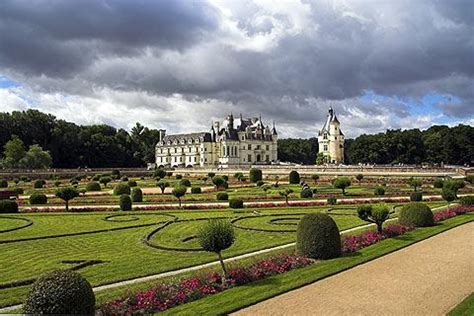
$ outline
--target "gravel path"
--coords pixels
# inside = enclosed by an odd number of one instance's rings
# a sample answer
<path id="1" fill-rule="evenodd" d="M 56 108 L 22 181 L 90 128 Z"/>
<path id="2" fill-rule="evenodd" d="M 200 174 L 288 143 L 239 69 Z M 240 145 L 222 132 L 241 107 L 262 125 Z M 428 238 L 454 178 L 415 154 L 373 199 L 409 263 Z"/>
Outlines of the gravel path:
<path id="1" fill-rule="evenodd" d="M 443 315 L 474 291 L 474 223 L 471 222 L 375 260 L 293 291 L 283 294 L 236 312 L 236 315 L 393 315 Z"/>

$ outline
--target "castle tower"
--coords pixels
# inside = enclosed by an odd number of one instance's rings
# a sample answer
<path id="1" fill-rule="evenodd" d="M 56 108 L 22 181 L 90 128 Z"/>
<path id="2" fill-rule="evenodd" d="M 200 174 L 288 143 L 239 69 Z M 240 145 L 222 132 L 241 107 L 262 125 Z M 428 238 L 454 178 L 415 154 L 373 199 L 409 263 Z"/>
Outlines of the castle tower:
<path id="1" fill-rule="evenodd" d="M 322 129 L 318 132 L 319 153 L 323 154 L 327 162 L 339 164 L 344 162 L 344 135 L 340 128 L 340 123 L 336 115 L 335 111 L 330 106 L 328 113 L 326 121 Z"/>

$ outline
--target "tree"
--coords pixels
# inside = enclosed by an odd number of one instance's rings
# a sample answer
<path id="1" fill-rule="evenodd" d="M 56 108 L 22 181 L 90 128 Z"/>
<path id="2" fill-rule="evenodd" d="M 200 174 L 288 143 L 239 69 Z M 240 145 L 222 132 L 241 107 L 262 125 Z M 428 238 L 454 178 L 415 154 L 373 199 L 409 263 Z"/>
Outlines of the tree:
<path id="1" fill-rule="evenodd" d="M 417 188 L 422 186 L 422 182 L 421 179 L 410 177 L 407 182 L 410 186 L 414 188 L 414 191 L 417 191 Z"/>
<path id="2" fill-rule="evenodd" d="M 315 185 L 316 185 L 318 180 L 319 180 L 320 176 L 318 174 L 314 174 L 310 177 L 313 179 Z"/>
<path id="3" fill-rule="evenodd" d="M 345 177 L 338 177 L 333 180 L 333 185 L 334 187 L 342 190 L 342 194 L 344 195 L 346 194 L 345 189 L 351 185 L 351 182 L 349 178 Z"/>
<path id="4" fill-rule="evenodd" d="M 172 194 L 178 199 L 179 203 L 179 207 L 181 208 L 181 198 L 186 194 L 187 188 L 183 186 L 179 186 L 179 185 L 173 189 Z"/>
<path id="5" fill-rule="evenodd" d="M 103 184 L 105 188 L 106 187 L 108 186 L 106 185 L 112 181 L 112 178 L 108 176 L 102 176 L 99 180 L 99 182 Z"/>
<path id="6" fill-rule="evenodd" d="M 216 186 L 216 189 L 225 188 L 225 187 L 227 183 L 223 177 L 219 176 L 214 176 L 212 179 L 213 184 Z"/>
<path id="7" fill-rule="evenodd" d="M 321 152 L 317 154 L 316 159 L 315 161 L 316 165 L 322 165 L 328 163 L 330 160 L 330 156 L 326 156 Z"/>
<path id="8" fill-rule="evenodd" d="M 164 194 L 166 188 L 170 186 L 171 185 L 167 182 L 163 181 L 158 181 L 156 185 L 157 185 L 157 187 L 161 189 L 161 193 Z"/>
<path id="9" fill-rule="evenodd" d="M 302 164 L 314 164 L 318 150 L 318 139 L 314 137 L 309 139 L 294 139 L 290 138 L 286 139 L 278 139 L 278 156 L 281 161 L 297 163 Z"/>
<path id="10" fill-rule="evenodd" d="M 456 199 L 456 195 L 455 191 L 449 188 L 445 187 L 443 187 L 441 196 L 442 196 L 443 199 L 449 203 L 450 203 Z"/>
<path id="11" fill-rule="evenodd" d="M 235 240 L 235 235 L 234 230 L 232 225 L 229 221 L 223 220 L 209 220 L 205 225 L 201 226 L 198 232 L 197 236 L 201 247 L 206 251 L 213 252 L 217 254 L 223 271 L 223 278 L 225 278 L 227 274 L 227 271 L 225 267 L 221 252 L 226 249 L 232 246 Z"/>
<path id="12" fill-rule="evenodd" d="M 294 192 L 292 189 L 287 189 L 283 191 L 279 191 L 280 196 L 284 197 L 285 199 L 286 206 L 287 205 L 289 205 L 288 199 L 290 195 Z"/>
<path id="13" fill-rule="evenodd" d="M 79 193 L 75 188 L 71 187 L 66 187 L 64 188 L 58 189 L 56 192 L 56 196 L 64 201 L 65 201 L 65 209 L 67 213 L 69 209 L 69 201 L 79 196 Z"/>
<path id="14" fill-rule="evenodd" d="M 153 176 L 158 179 L 162 179 L 166 177 L 166 171 L 160 168 L 154 171 L 154 175 Z"/>
<path id="15" fill-rule="evenodd" d="M 358 174 L 357 173 L 356 178 L 358 180 L 359 184 L 364 177 L 363 174 Z"/>
<path id="16" fill-rule="evenodd" d="M 22 166 L 29 169 L 44 169 L 49 168 L 52 164 L 52 158 L 49 152 L 43 150 L 40 146 L 35 144 L 30 146 L 28 152 L 26 152 L 25 156 L 21 159 L 20 164 Z"/>
<path id="17" fill-rule="evenodd" d="M 388 207 L 385 205 L 377 205 L 373 206 L 369 205 L 362 205 L 357 208 L 359 218 L 365 221 L 376 224 L 378 233 L 382 233 L 383 229 L 383 224 L 389 217 L 390 212 Z"/>
<path id="18" fill-rule="evenodd" d="M 26 153 L 24 148 L 24 144 L 22 140 L 17 136 L 13 135 L 11 140 L 9 141 L 3 146 L 4 150 L 4 154 L 5 158 L 4 158 L 2 163 L 5 168 L 20 168 L 20 161 L 24 158 Z"/>

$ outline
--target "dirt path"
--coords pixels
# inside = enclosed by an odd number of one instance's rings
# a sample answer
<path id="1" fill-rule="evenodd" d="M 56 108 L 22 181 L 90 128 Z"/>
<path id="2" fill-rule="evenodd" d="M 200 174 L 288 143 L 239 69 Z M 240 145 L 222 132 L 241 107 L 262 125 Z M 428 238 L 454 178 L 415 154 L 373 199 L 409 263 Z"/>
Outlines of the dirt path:
<path id="1" fill-rule="evenodd" d="M 443 315 L 474 291 L 474 223 L 471 222 L 393 253 L 299 289 L 280 295 L 237 312 L 236 315 L 381 315 Z"/>

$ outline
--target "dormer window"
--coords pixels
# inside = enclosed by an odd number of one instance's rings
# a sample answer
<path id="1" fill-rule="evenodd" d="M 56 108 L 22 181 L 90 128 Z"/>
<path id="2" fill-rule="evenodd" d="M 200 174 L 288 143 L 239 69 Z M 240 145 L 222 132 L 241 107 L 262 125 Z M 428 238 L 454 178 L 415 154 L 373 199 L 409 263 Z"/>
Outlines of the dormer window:
<path id="1" fill-rule="evenodd" d="M 327 139 L 327 133 L 324 133 L 323 138 L 323 139 Z"/>

